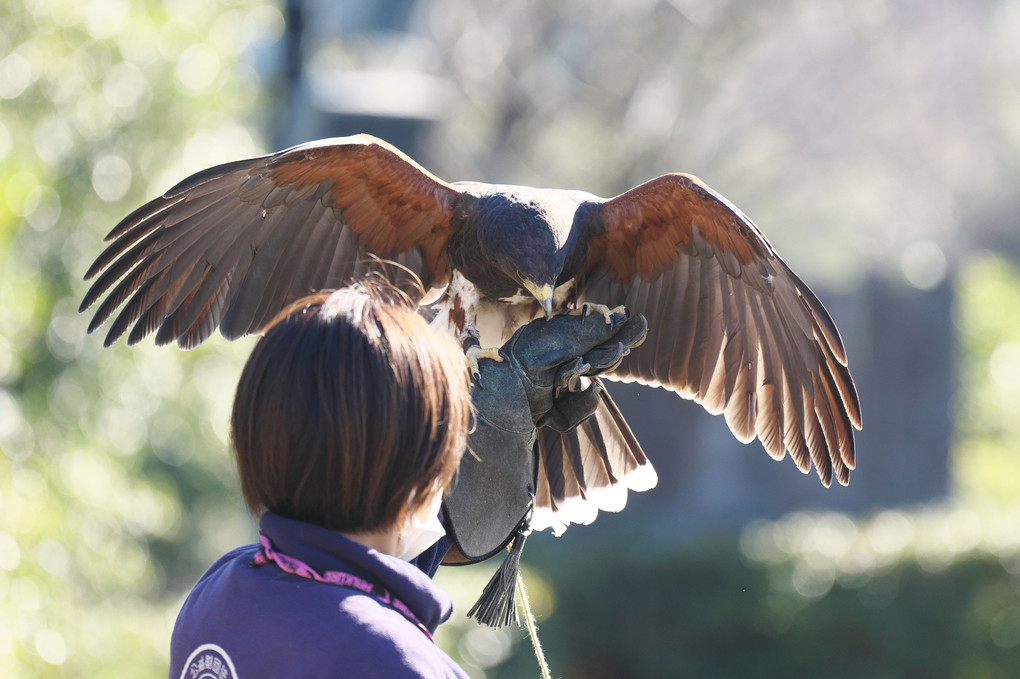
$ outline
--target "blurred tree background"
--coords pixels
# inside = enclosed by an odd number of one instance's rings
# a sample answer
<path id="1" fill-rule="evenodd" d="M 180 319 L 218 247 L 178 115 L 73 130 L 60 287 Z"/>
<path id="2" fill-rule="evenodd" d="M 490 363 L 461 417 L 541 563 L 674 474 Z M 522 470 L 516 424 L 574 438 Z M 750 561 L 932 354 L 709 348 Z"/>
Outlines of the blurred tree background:
<path id="1" fill-rule="evenodd" d="M 245 346 L 214 342 L 189 355 L 147 347 L 102 349 L 99 337 L 87 337 L 77 311 L 85 268 L 101 247 L 102 237 L 119 217 L 190 172 L 263 149 L 257 130 L 266 94 L 250 58 L 251 48 L 282 33 L 282 12 L 273 4 L 249 1 L 234 3 L 35 0 L 2 4 L 0 14 L 0 319 L 0 600 L 0 675 L 7 677 L 148 677 L 165 675 L 170 628 L 182 595 L 225 544 L 237 543 L 248 530 L 225 446 L 230 393 Z"/>
<path id="2" fill-rule="evenodd" d="M 766 458 L 757 444 L 734 447 L 723 423 L 672 397 L 621 390 L 661 480 L 657 489 L 631 497 L 629 509 L 555 538 L 534 535 L 523 560 L 553 671 L 560 676 L 1013 677 L 1020 673 L 1020 263 L 1020 0 L 782 0 L 764 3 L 700 0 L 626 0 L 504 3 L 385 1 L 18 0 L 0 6 L 0 628 L 0 674 L 5 677 L 144 677 L 165 675 L 170 628 L 189 586 L 220 553 L 252 538 L 225 445 L 232 385 L 251 343 L 214 339 L 190 353 L 144 345 L 103 349 L 76 308 L 87 285 L 80 279 L 108 230 L 132 209 L 196 170 L 312 138 L 363 131 L 387 137 L 443 178 L 581 188 L 607 197 L 664 171 L 696 173 L 752 215 L 793 268 L 818 291 L 843 331 L 865 410 L 858 471 L 849 489 L 829 489 Z M 441 571 L 458 611 L 438 639 L 477 678 L 536 676 L 536 666 L 520 630 L 492 631 L 462 618 L 493 566 Z"/>

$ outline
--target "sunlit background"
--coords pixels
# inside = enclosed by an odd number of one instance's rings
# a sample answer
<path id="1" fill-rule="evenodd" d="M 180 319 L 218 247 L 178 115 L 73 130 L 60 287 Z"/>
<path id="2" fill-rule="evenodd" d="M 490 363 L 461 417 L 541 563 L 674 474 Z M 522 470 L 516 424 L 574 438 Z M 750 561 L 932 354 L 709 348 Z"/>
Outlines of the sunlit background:
<path id="1" fill-rule="evenodd" d="M 217 336 L 192 353 L 143 345 L 105 349 L 76 310 L 87 285 L 80 278 L 119 218 L 193 171 L 314 138 L 365 131 L 390 139 L 441 177 L 583 189 L 608 197 L 668 170 L 696 173 L 751 215 L 791 266 L 818 292 L 842 330 L 861 395 L 865 422 L 850 488 L 826 490 L 787 461 L 773 463 L 758 444 L 736 445 L 723 422 L 672 396 L 634 387 L 614 391 L 660 474 L 659 488 L 631 497 L 629 509 L 562 536 L 533 535 L 524 553 L 525 572 L 553 673 L 565 677 L 945 677 L 1003 679 L 1020 676 L 1020 111 L 1020 0 L 778 0 L 766 3 L 704 0 L 421 1 L 16 0 L 0 10 L 0 677 L 149 677 L 166 675 L 171 624 L 189 587 L 219 554 L 252 538 L 227 450 L 226 424 L 232 389 L 251 340 L 229 343 Z M 538 669 L 523 631 L 481 628 L 463 617 L 492 570 L 486 565 L 440 572 L 458 612 L 437 638 L 474 678 L 534 677 Z"/>

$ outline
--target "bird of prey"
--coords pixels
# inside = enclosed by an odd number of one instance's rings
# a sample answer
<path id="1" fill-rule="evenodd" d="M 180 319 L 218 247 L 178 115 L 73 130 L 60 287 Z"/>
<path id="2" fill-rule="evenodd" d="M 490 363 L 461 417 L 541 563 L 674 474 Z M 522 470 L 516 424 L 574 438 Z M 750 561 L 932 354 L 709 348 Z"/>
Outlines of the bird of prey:
<path id="1" fill-rule="evenodd" d="M 438 326 L 470 345 L 497 347 L 517 328 L 537 317 L 587 307 L 603 313 L 619 304 L 648 318 L 649 336 L 607 378 L 664 387 L 723 415 L 734 436 L 745 444 L 757 437 L 773 459 L 790 455 L 802 473 L 814 466 L 823 485 L 847 484 L 855 463 L 854 428 L 861 429 L 860 406 L 839 332 L 820 301 L 786 265 L 750 218 L 691 174 L 666 174 L 607 200 L 581 191 L 442 181 L 382 139 L 359 135 L 310 142 L 267 156 L 224 164 L 195 174 L 123 219 L 108 235 L 109 244 L 85 275 L 98 277 L 81 303 L 82 312 L 105 295 L 88 328 L 91 333 L 120 309 L 106 337 L 107 346 L 130 329 L 127 342 L 135 344 L 154 331 L 156 343 L 195 347 L 218 327 L 228 340 L 259 332 L 286 304 L 314 291 L 337 288 L 382 267 L 382 260 L 399 264 L 384 270 L 416 277 L 418 302 Z M 644 490 L 656 484 L 655 473 L 612 399 L 604 390 L 596 414 L 568 434 L 543 427 L 539 433 L 539 475 L 532 526 L 536 529 L 591 522 L 599 509 L 618 511 L 626 503 L 627 489 Z"/>

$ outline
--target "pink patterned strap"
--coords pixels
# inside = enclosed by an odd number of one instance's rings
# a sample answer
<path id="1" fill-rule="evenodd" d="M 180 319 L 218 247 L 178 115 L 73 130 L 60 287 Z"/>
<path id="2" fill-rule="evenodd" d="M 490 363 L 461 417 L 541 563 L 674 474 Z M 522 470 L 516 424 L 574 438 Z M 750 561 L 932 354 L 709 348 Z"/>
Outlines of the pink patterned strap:
<path id="1" fill-rule="evenodd" d="M 296 576 L 320 582 L 354 589 L 373 597 L 382 603 L 398 611 L 417 627 L 432 641 L 433 637 L 424 624 L 419 621 L 410 608 L 383 588 L 347 572 L 330 570 L 325 571 L 321 574 L 304 562 L 291 556 L 275 550 L 267 537 L 260 534 L 259 538 L 261 547 L 253 559 L 252 565 L 261 566 L 273 561 L 283 571 Z"/>

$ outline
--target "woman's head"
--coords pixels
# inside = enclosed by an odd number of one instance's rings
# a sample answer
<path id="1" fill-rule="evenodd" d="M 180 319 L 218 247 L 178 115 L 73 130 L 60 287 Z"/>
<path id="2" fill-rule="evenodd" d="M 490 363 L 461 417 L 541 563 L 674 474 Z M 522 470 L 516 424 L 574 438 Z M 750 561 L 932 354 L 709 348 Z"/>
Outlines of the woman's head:
<path id="1" fill-rule="evenodd" d="M 296 302 L 271 323 L 243 369 L 233 408 L 231 430 L 243 494 L 250 510 L 258 516 L 264 509 L 341 532 L 372 532 L 388 530 L 433 496 L 435 489 L 449 484 L 464 450 L 470 414 L 470 389 L 462 352 L 452 339 L 434 332 L 399 293 L 378 286 L 356 285 L 330 294 L 322 293 Z"/>

